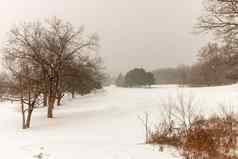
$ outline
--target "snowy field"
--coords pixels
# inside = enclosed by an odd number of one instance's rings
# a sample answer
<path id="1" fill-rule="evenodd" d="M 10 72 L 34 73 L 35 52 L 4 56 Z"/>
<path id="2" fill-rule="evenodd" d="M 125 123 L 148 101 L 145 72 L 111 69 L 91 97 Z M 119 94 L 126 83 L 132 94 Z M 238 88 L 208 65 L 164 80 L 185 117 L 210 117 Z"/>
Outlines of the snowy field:
<path id="1" fill-rule="evenodd" d="M 156 146 L 144 145 L 144 130 L 143 125 L 137 116 L 143 116 L 145 112 L 149 112 L 160 119 L 159 115 L 162 110 L 160 105 L 162 101 L 181 93 L 187 96 L 193 96 L 197 110 L 202 112 L 211 114 L 218 111 L 221 104 L 230 106 L 238 104 L 238 85 L 225 86 L 205 88 L 180 88 L 174 85 L 165 85 L 163 86 L 155 86 L 152 88 L 119 88 L 112 86 L 104 88 L 104 90 L 82 97 L 78 97 L 72 101 L 72 99 L 64 100 L 62 106 L 55 109 L 55 118 L 50 120 L 46 118 L 46 109 L 37 110 L 33 112 L 32 127 L 28 130 L 21 130 L 21 115 L 18 111 L 15 105 L 8 103 L 1 103 L 0 108 L 1 113 L 0 118 L 0 145 L 1 159 L 33 159 L 34 156 L 42 152 L 45 154 L 44 158 L 53 159 L 148 159 L 180 159 L 179 155 L 173 149 L 167 149 L 161 153 Z"/>

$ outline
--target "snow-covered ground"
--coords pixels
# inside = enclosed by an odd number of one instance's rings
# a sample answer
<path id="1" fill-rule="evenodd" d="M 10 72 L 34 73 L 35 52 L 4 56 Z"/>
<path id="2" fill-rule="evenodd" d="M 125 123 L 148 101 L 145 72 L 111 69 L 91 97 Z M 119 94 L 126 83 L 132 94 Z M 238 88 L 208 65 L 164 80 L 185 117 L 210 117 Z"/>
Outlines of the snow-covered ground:
<path id="1" fill-rule="evenodd" d="M 144 130 L 143 125 L 137 116 L 143 116 L 145 112 L 149 112 L 160 119 L 161 102 L 177 95 L 182 93 L 186 96 L 193 96 L 196 105 L 196 109 L 205 113 L 213 113 L 218 111 L 221 104 L 229 106 L 238 104 L 238 85 L 201 88 L 180 88 L 175 85 L 164 85 L 162 86 L 155 86 L 151 88 L 118 88 L 114 86 L 107 87 L 103 90 L 83 97 L 78 97 L 72 101 L 72 99 L 64 100 L 62 107 L 57 107 L 54 111 L 55 119 L 46 119 L 46 109 L 37 110 L 33 113 L 32 126 L 29 130 L 21 130 L 21 115 L 18 111 L 15 105 L 8 103 L 0 103 L 0 158 L 7 159 L 33 159 L 35 155 L 43 152 L 45 157 L 51 159 L 137 159 L 181 159 L 174 149 L 167 149 L 161 153 L 156 146 L 151 146 L 143 144 L 144 140 Z"/>

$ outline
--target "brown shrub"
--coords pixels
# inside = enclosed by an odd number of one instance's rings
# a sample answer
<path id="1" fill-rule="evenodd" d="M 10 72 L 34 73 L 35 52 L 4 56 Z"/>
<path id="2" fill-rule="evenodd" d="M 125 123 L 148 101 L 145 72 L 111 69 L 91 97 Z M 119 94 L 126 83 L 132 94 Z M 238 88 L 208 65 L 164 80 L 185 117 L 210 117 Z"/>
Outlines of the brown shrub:
<path id="1" fill-rule="evenodd" d="M 193 122 L 191 127 L 187 132 L 186 136 L 185 136 L 180 140 L 183 140 L 182 143 L 181 149 L 185 152 L 189 152 L 191 156 L 203 156 L 204 159 L 204 154 L 208 158 L 215 158 L 213 157 L 220 158 L 221 156 L 224 158 L 228 158 L 232 157 L 235 158 L 235 155 L 230 152 L 235 149 L 237 147 L 238 127 L 238 123 L 236 119 L 235 118 L 227 117 L 224 118 L 220 117 L 211 117 L 213 118 L 198 120 Z"/>
<path id="2" fill-rule="evenodd" d="M 156 144 L 164 145 L 168 145 L 176 147 L 186 159 L 238 159 L 238 156 L 234 153 L 237 147 L 238 127 L 238 121 L 236 117 L 235 113 L 228 113 L 223 110 L 223 114 L 206 118 L 196 115 L 192 110 L 193 107 L 190 101 L 188 106 L 186 104 L 181 96 L 179 105 L 172 106 L 170 101 L 170 105 L 168 105 L 167 118 L 155 128 L 153 130 L 150 134 L 149 139 L 149 143 Z M 189 110 L 191 112 L 185 112 Z"/>
<path id="3" fill-rule="evenodd" d="M 238 126 L 238 121 L 234 118 L 211 117 L 207 119 L 200 118 L 193 121 L 189 129 L 180 128 L 182 129 L 177 129 L 172 126 L 165 126 L 164 124 L 160 124 L 164 126 L 157 127 L 153 133 L 151 133 L 150 139 L 150 143 L 157 144 L 174 146 L 179 149 L 182 155 L 186 157 L 186 159 L 214 159 L 212 158 L 221 159 L 237 159 L 236 155 L 231 152 L 237 148 Z"/>

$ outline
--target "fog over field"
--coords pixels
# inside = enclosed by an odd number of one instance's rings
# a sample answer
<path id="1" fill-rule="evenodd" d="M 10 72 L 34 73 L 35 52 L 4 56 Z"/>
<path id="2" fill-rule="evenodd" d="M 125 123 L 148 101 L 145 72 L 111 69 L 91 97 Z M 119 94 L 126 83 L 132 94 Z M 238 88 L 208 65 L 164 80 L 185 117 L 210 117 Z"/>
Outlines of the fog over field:
<path id="1" fill-rule="evenodd" d="M 3 41 L 7 31 L 15 24 L 19 22 L 32 20 L 43 19 L 54 16 L 60 17 L 72 23 L 77 26 L 84 25 L 87 32 L 95 32 L 99 35 L 101 44 L 100 53 L 104 61 L 107 70 L 115 75 L 121 72 L 125 72 L 134 67 L 145 67 L 151 70 L 163 67 L 172 67 L 181 64 L 192 64 L 196 59 L 197 52 L 200 48 L 208 40 L 202 35 L 193 35 L 193 28 L 197 18 L 201 15 L 202 5 L 202 0 L 184 0 L 176 1 L 170 0 L 164 1 L 152 0 L 148 1 L 144 0 L 99 0 L 49 0 L 1 0 L 0 12 L 1 24 L 0 40 Z"/>

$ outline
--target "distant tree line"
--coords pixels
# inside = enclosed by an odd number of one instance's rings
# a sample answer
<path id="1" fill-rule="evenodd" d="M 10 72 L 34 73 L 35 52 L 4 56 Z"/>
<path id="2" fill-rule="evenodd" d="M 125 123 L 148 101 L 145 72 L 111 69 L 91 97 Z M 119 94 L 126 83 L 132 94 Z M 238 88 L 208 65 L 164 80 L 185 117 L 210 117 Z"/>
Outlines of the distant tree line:
<path id="1" fill-rule="evenodd" d="M 117 77 L 116 82 L 116 86 L 127 87 L 133 87 L 149 85 L 156 84 L 175 84 L 195 86 L 208 86 L 221 85 L 235 83 L 238 78 L 238 63 L 237 61 L 238 57 L 237 50 L 231 46 L 226 43 L 225 44 L 215 43 L 210 43 L 200 49 L 197 56 L 198 56 L 197 62 L 191 65 L 179 65 L 174 68 L 164 68 L 155 70 L 151 72 L 147 72 L 143 69 L 136 68 L 130 71 L 124 76 L 121 74 Z"/>
<path id="2" fill-rule="evenodd" d="M 126 73 L 126 75 L 124 76 L 121 74 L 120 73 L 116 80 L 116 85 L 122 87 L 136 87 L 145 86 L 149 86 L 149 87 L 155 83 L 155 81 L 153 73 L 149 72 L 147 72 L 142 68 L 135 68 Z"/>
<path id="3" fill-rule="evenodd" d="M 182 79 L 180 73 L 178 71 L 178 67 L 174 68 L 170 67 L 172 68 L 165 68 L 157 69 L 153 71 L 152 71 L 154 75 L 155 79 L 155 83 L 158 84 L 176 84 L 180 83 Z"/>
<path id="4" fill-rule="evenodd" d="M 192 65 L 180 65 L 175 68 L 168 68 L 160 69 L 153 71 L 157 84 L 175 84 L 199 86 L 206 86 L 219 85 L 230 84 L 236 82 L 238 76 L 236 75 L 234 70 L 237 68 L 233 66 L 232 61 L 235 59 L 231 56 L 232 52 L 231 48 L 226 45 L 222 46 L 215 43 L 209 43 L 200 50 L 198 55 L 198 59 L 196 63 Z"/>
<path id="5" fill-rule="evenodd" d="M 121 74 L 117 77 L 116 81 L 116 85 L 120 86 L 129 87 L 134 87 L 146 85 L 159 84 L 175 84 L 195 86 L 208 86 L 221 85 L 235 83 L 238 78 L 238 57 L 237 51 L 231 43 L 227 44 L 228 43 L 222 43 L 210 42 L 205 46 L 200 49 L 197 56 L 198 56 L 197 62 L 191 65 L 180 65 L 174 68 L 164 68 L 155 70 L 151 72 L 147 72 L 143 69 L 139 69 L 137 68 L 130 71 L 124 76 Z"/>
<path id="6" fill-rule="evenodd" d="M 62 99 L 66 93 L 70 93 L 74 97 L 76 93 L 82 95 L 90 93 L 93 89 L 101 89 L 104 76 L 101 70 L 101 61 L 99 57 L 95 56 L 98 46 L 98 37 L 95 35 L 85 35 L 82 27 L 78 28 L 74 28 L 70 23 L 61 20 L 57 18 L 53 18 L 42 22 L 27 22 L 12 29 L 9 33 L 9 37 L 7 42 L 5 45 L 2 58 L 4 64 L 5 72 L 0 75 L 0 91 L 1 99 L 4 100 L 19 101 L 22 113 L 22 124 L 24 129 L 30 127 L 31 118 L 34 108 L 44 107 L 48 107 L 47 112 L 47 118 L 53 118 L 53 112 L 55 105 L 60 105 Z"/>

